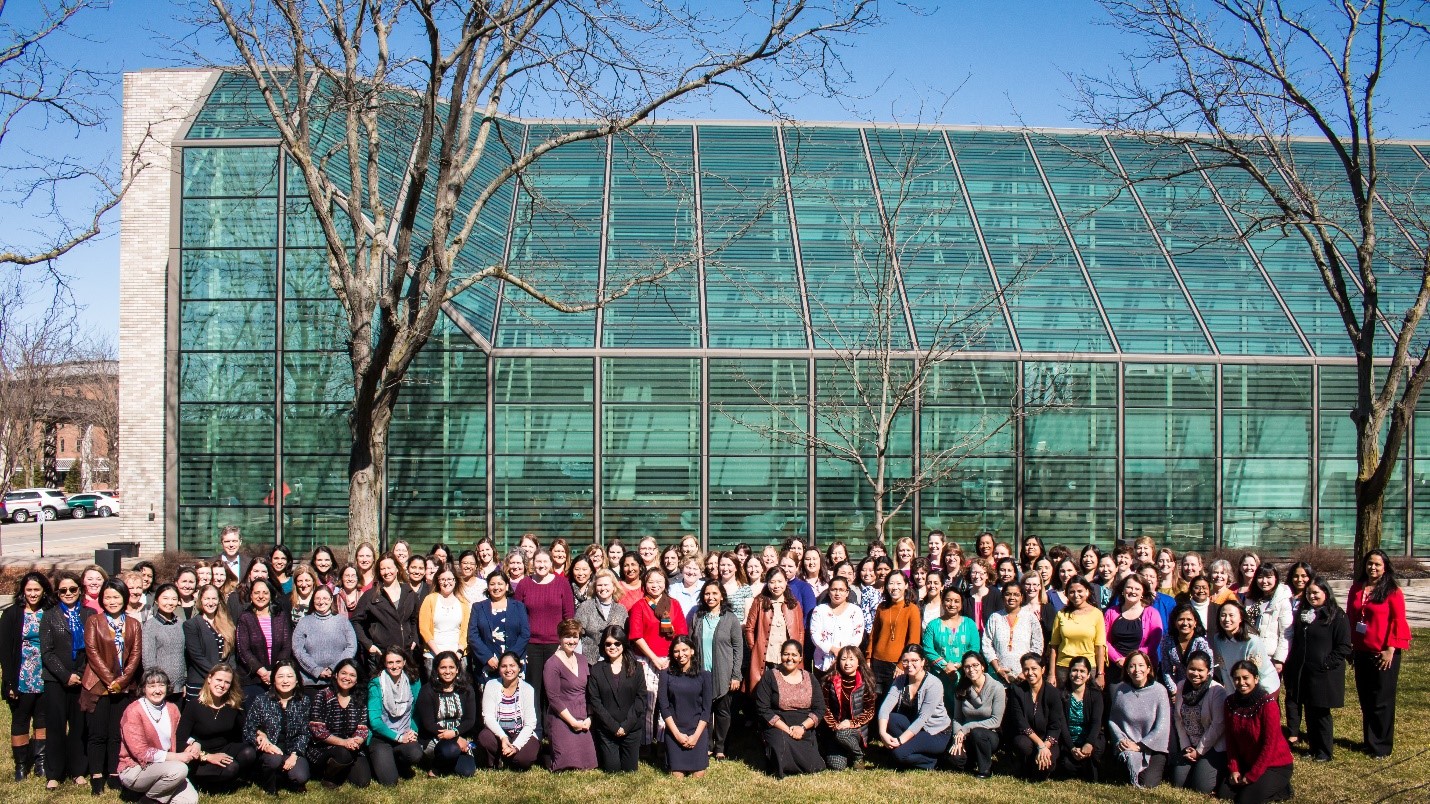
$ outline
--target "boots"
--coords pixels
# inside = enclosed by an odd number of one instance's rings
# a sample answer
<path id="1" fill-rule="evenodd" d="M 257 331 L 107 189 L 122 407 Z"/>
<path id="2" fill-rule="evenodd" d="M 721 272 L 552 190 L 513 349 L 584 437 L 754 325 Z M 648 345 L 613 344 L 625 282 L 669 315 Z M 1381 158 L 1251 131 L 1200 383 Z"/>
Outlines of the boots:
<path id="1" fill-rule="evenodd" d="M 42 739 L 37 739 L 32 741 L 31 775 L 35 778 L 42 778 L 46 776 L 46 741 Z"/>
<path id="2" fill-rule="evenodd" d="M 23 745 L 12 745 L 12 755 L 14 763 L 14 778 L 16 782 L 22 781 L 25 777 L 31 760 L 32 752 L 31 744 L 27 743 Z"/>

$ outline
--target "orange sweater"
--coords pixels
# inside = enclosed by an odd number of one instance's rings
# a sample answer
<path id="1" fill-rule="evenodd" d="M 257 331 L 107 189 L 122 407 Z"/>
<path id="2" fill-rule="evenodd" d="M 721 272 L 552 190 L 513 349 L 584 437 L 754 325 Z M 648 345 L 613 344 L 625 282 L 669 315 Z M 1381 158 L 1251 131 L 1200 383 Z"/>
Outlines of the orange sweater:
<path id="1" fill-rule="evenodd" d="M 882 603 L 876 611 L 869 639 L 869 658 L 887 662 L 897 662 L 906 645 L 921 643 L 922 631 L 922 618 L 918 607 L 905 601 L 897 604 Z"/>

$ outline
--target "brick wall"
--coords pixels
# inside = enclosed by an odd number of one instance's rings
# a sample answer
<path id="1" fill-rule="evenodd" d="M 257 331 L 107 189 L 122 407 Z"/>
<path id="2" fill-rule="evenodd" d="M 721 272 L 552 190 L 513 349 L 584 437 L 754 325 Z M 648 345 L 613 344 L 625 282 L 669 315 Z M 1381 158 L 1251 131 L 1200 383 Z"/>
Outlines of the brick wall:
<path id="1" fill-rule="evenodd" d="M 122 149 L 126 177 L 134 177 L 121 208 L 120 251 L 120 458 L 124 512 L 119 521 L 122 540 L 141 542 L 141 554 L 158 552 L 173 542 L 174 534 L 166 532 L 166 497 L 167 413 L 178 400 L 166 390 L 166 363 L 177 346 L 177 332 L 167 332 L 169 277 L 178 265 L 171 265 L 172 193 L 179 166 L 172 164 L 172 143 L 187 127 L 188 119 L 214 74 L 210 69 L 141 71 L 124 75 Z"/>

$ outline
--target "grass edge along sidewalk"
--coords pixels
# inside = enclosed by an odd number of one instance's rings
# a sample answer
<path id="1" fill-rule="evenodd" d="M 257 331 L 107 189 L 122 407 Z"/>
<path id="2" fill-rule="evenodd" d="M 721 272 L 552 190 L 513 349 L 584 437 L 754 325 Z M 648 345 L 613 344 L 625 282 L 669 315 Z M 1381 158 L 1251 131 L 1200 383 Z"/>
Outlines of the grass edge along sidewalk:
<path id="1" fill-rule="evenodd" d="M 714 762 L 705 778 L 677 780 L 645 763 L 635 774 L 619 775 L 590 772 L 553 774 L 537 768 L 526 773 L 481 771 L 472 779 L 415 779 L 402 782 L 394 791 L 381 788 L 325 790 L 314 782 L 303 795 L 282 794 L 295 804 L 357 804 L 398 801 L 563 802 L 668 802 L 686 804 L 705 802 L 840 802 L 844 804 L 921 801 L 998 802 L 1206 802 L 1204 796 L 1163 786 L 1153 791 L 1140 791 L 1125 785 L 1093 785 L 1062 780 L 1033 786 L 1000 772 L 987 781 L 947 770 L 899 772 L 881 769 L 835 772 L 776 780 L 740 761 Z M 1414 641 L 1404 660 L 1398 697 L 1396 751 L 1389 761 L 1373 761 L 1354 749 L 1360 734 L 1360 717 L 1352 680 L 1347 678 L 1347 706 L 1336 712 L 1337 753 L 1334 763 L 1311 763 L 1299 748 L 1293 782 L 1297 802 L 1430 802 L 1430 701 L 1430 629 L 1414 629 Z M 68 785 L 55 795 L 45 792 L 42 781 L 28 780 L 19 785 L 4 781 L 4 804 L 75 803 L 94 801 L 87 789 Z M 202 800 L 240 804 L 272 801 L 255 787 L 228 796 L 204 796 Z M 0 760 L 0 779 L 13 779 L 13 767 L 7 752 Z M 0 725 L 8 731 L 9 707 L 0 709 Z M 101 801 L 118 801 L 118 795 L 108 792 Z"/>

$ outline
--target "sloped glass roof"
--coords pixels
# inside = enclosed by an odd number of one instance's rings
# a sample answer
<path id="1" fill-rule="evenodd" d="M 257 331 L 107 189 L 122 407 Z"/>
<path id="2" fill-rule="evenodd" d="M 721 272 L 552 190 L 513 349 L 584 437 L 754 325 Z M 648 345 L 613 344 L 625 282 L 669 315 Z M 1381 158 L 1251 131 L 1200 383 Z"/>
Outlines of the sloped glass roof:
<path id="1" fill-rule="evenodd" d="M 597 312 L 561 313 L 493 280 L 478 283 L 459 294 L 448 311 L 486 346 L 502 349 L 718 350 L 941 349 L 971 352 L 1345 357 L 1351 354 L 1343 323 L 1295 232 L 1254 228 L 1265 193 L 1237 171 L 1198 174 L 1196 150 L 1089 134 L 1031 134 L 999 130 L 684 122 L 655 124 L 616 139 L 579 141 L 545 155 L 517 181 L 508 180 L 482 209 L 459 263 L 468 273 L 500 260 L 556 299 L 580 304 L 640 277 L 669 272 L 658 284 L 641 284 Z M 276 133 L 248 80 L 228 72 L 222 75 L 188 131 L 188 140 L 272 140 Z M 1381 295 L 1391 316 L 1405 309 L 1419 284 L 1413 257 L 1425 246 L 1381 218 Z M 1379 156 L 1392 175 L 1379 191 L 1389 206 L 1424 197 L 1430 184 L 1425 150 L 1409 145 L 1385 145 Z M 570 126 L 502 119 L 477 168 L 475 182 L 490 182 L 523 144 Z M 1334 153 L 1321 144 L 1297 145 L 1298 167 L 1331 189 L 1323 201 L 1332 217 L 1349 210 Z M 383 190 L 395 198 L 411 135 L 399 112 L 384 124 Z M 1136 179 L 1186 171 L 1175 178 L 1124 185 L 1107 173 L 1106 164 L 1118 164 Z M 420 203 L 419 221 L 429 226 L 434 210 L 430 185 Z M 287 194 L 302 193 L 301 179 L 290 172 Z M 464 195 L 458 221 L 470 210 L 475 192 Z M 319 144 L 336 135 L 319 130 Z"/>

